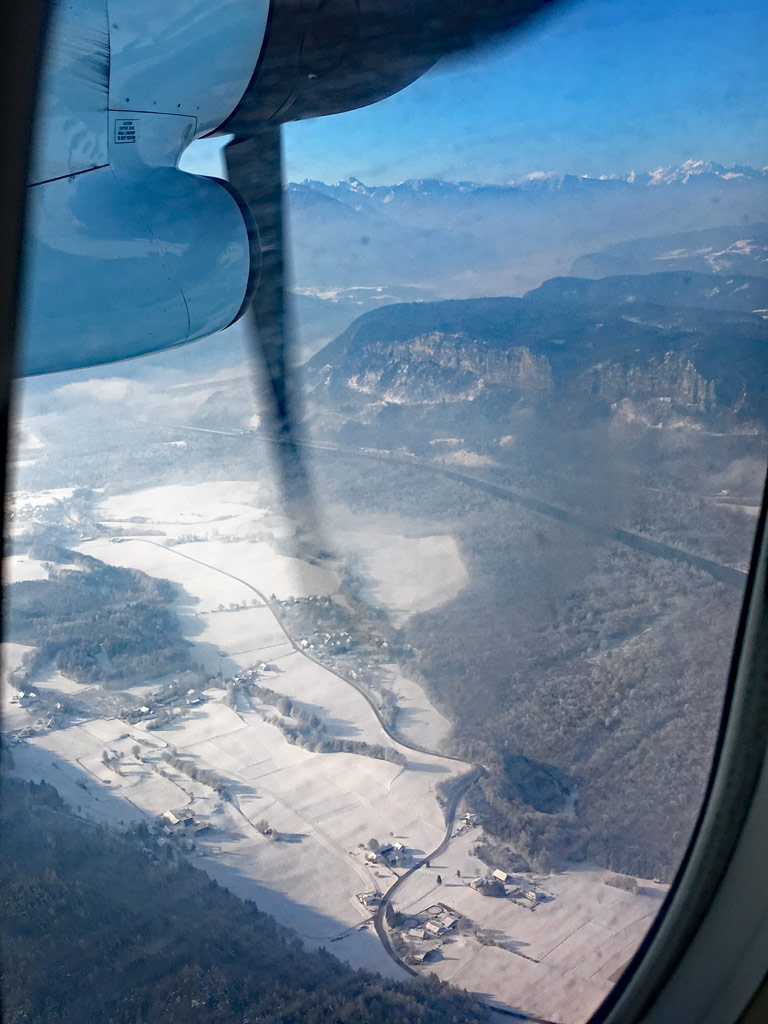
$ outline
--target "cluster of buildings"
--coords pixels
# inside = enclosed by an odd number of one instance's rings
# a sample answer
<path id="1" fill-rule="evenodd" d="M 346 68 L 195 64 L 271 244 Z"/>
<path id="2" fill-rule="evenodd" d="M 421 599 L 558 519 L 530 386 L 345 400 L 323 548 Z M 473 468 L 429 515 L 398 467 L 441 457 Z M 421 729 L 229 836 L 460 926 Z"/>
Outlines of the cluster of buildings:
<path id="1" fill-rule="evenodd" d="M 543 896 L 536 889 L 518 885 L 512 876 L 500 869 L 494 869 L 489 877 L 478 877 L 469 882 L 470 888 L 485 895 L 501 896 L 516 900 L 522 900 L 533 909 Z"/>
<path id="2" fill-rule="evenodd" d="M 407 850 L 404 844 L 398 840 L 397 842 L 382 844 L 376 849 L 367 850 L 365 857 L 368 864 L 384 864 L 391 868 L 395 868 L 404 866 L 407 856 Z"/>
<path id="3" fill-rule="evenodd" d="M 31 691 L 20 691 L 11 698 L 11 703 L 15 703 L 22 707 L 26 707 L 38 701 L 38 693 Z"/>
<path id="4" fill-rule="evenodd" d="M 403 938 L 409 945 L 410 949 L 405 958 L 406 963 L 414 965 L 428 963 L 437 959 L 449 933 L 456 930 L 460 915 L 445 905 L 440 904 L 430 908 L 416 918 L 411 918 L 406 924 L 406 928 L 402 933 Z"/>
<path id="5" fill-rule="evenodd" d="M 34 707 L 42 717 L 37 720 L 38 726 L 43 725 L 48 729 L 59 727 L 64 723 L 68 709 L 59 701 L 51 705 L 51 695 L 44 693 L 42 701 L 39 694 L 32 690 L 21 690 L 10 698 L 10 702 L 22 708 Z"/>
<path id="6" fill-rule="evenodd" d="M 176 711 L 183 707 L 197 707 L 203 704 L 206 699 L 195 690 L 190 688 L 185 694 L 181 694 L 176 688 L 172 688 L 152 697 L 147 703 L 137 708 L 122 712 L 120 717 L 132 724 L 151 721 L 154 716 L 162 712 L 168 713 L 172 710 Z"/>
<path id="7" fill-rule="evenodd" d="M 349 653 L 352 642 L 352 636 L 347 632 L 342 631 L 334 633 L 322 632 L 317 632 L 301 639 L 300 645 L 303 649 L 311 651 L 318 655 L 327 654 L 336 655 Z"/>
<path id="8" fill-rule="evenodd" d="M 356 894 L 356 899 L 367 909 L 374 911 L 379 908 L 382 898 L 382 894 L 376 890 Z"/>
<path id="9" fill-rule="evenodd" d="M 475 813 L 470 812 L 466 812 L 455 826 L 454 833 L 455 837 L 461 835 L 478 825 Z"/>
<path id="10" fill-rule="evenodd" d="M 197 821 L 192 814 L 185 810 L 175 812 L 169 809 L 163 812 L 159 818 L 159 825 L 166 836 L 185 835 L 201 832 L 210 829 L 210 825 L 206 822 Z"/>

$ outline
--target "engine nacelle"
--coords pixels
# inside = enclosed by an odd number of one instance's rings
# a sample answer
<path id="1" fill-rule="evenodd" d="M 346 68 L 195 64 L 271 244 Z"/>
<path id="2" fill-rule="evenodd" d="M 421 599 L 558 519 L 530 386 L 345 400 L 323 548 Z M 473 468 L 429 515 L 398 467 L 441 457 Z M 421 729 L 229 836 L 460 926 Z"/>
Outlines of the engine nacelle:
<path id="1" fill-rule="evenodd" d="M 280 348 L 282 278 L 280 160 L 274 153 L 274 133 L 287 121 L 352 109 L 378 100 L 415 80 L 440 57 L 507 30 L 553 0 L 244 0 L 54 0 L 42 75 L 30 181 L 18 374 L 29 375 L 108 362 L 185 343 L 228 326 L 245 310 L 261 266 L 258 233 L 247 204 L 226 182 L 180 172 L 177 160 L 195 138 L 229 131 L 249 143 L 249 165 L 239 184 L 264 225 L 266 296 L 262 338 L 271 332 Z M 261 182 L 268 169 L 275 181 Z"/>
<path id="2" fill-rule="evenodd" d="M 248 86 L 264 37 L 269 0 L 208 0 L 203 4 L 182 0 L 82 0 L 57 3 L 52 16 L 41 83 L 37 130 L 30 179 L 18 374 L 27 375 L 74 368 L 129 357 L 184 343 L 222 329 L 239 317 L 258 271 L 258 238 L 249 211 L 226 182 L 185 173 L 176 167 L 182 152 L 192 141 L 219 126 L 234 109 Z"/>

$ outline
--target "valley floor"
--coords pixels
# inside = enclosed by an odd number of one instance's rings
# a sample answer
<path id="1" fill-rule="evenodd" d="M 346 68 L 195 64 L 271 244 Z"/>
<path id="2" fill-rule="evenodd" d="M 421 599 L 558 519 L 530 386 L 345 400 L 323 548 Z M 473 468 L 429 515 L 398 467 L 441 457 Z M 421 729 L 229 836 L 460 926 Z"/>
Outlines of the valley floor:
<path id="1" fill-rule="evenodd" d="M 432 752 L 446 737 L 448 725 L 417 683 L 402 676 L 394 662 L 383 667 L 383 678 L 397 697 L 396 740 L 379 707 L 376 686 L 346 678 L 325 655 L 283 625 L 279 604 L 297 598 L 338 597 L 341 585 L 337 570 L 284 554 L 292 525 L 263 507 L 256 484 L 232 482 L 156 488 L 108 498 L 97 508 L 107 535 L 81 541 L 79 550 L 110 564 L 139 569 L 177 584 L 176 610 L 196 661 L 214 678 L 203 694 L 154 729 L 140 716 L 120 717 L 121 710 L 137 708 L 164 679 L 118 691 L 78 684 L 52 670 L 34 679 L 35 696 L 21 701 L 6 680 L 25 652 L 21 644 L 6 644 L 2 719 L 17 774 L 52 783 L 79 813 L 118 827 L 137 821 L 156 821 L 174 855 L 189 856 L 217 880 L 297 931 L 310 945 L 323 945 L 350 964 L 404 977 L 403 959 L 419 960 L 429 941 L 390 926 L 386 934 L 399 958 L 390 956 L 373 927 L 377 901 L 358 899 L 363 893 L 386 893 L 399 877 L 415 867 L 393 894 L 392 907 L 421 926 L 442 912 L 457 918 L 439 938 L 423 967 L 503 1008 L 562 1024 L 583 1022 L 608 991 L 661 904 L 665 887 L 645 881 L 634 894 L 606 885 L 607 872 L 582 867 L 545 877 L 529 875 L 510 881 L 506 898 L 485 898 L 467 883 L 488 870 L 470 853 L 482 830 L 470 822 L 450 823 L 446 848 L 430 860 L 447 835 L 437 786 L 467 772 L 469 765 Z M 446 566 L 450 592 L 461 588 L 465 572 L 452 537 L 401 538 L 380 528 L 369 537 L 355 536 L 355 544 L 393 615 L 402 616 L 438 600 L 434 584 L 436 566 Z M 329 736 L 395 749 L 404 764 L 349 752 L 319 753 L 290 743 L 279 727 L 282 714 L 255 695 L 216 685 L 217 672 L 225 679 L 254 669 L 260 683 L 324 721 Z M 43 711 L 65 694 L 91 713 L 47 722 Z M 10 579 L 45 579 L 45 566 L 26 556 L 13 556 Z M 396 863 L 374 863 L 369 855 L 369 841 L 403 846 Z M 43 493 L 26 502 L 28 508 L 47 508 Z M 211 782 L 225 779 L 229 798 L 224 800 Z M 514 892 L 537 891 L 535 907 Z M 384 558 L 387 543 L 397 557 Z"/>

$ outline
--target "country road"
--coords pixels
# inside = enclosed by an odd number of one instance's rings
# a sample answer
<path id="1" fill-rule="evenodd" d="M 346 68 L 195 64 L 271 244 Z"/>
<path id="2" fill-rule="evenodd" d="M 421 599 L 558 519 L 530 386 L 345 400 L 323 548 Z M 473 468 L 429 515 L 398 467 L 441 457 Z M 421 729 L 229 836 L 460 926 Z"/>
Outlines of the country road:
<path id="1" fill-rule="evenodd" d="M 310 450 L 352 459 L 363 459 L 413 467 L 444 477 L 502 500 L 514 503 L 580 530 L 595 538 L 614 541 L 636 551 L 669 561 L 691 566 L 740 591 L 746 587 L 747 573 L 736 568 L 626 529 L 599 523 L 582 514 L 555 504 L 524 494 L 509 487 L 415 456 L 400 454 L 380 449 L 356 448 L 329 443 L 291 440 L 291 444 Z M 284 440 L 255 432 L 241 433 L 173 424 L 166 425 L 175 429 L 240 438 L 247 436 L 263 443 L 286 444 Z"/>
<path id="2" fill-rule="evenodd" d="M 397 879 L 384 895 L 374 917 L 374 926 L 384 947 L 391 957 L 414 976 L 419 975 L 416 970 L 404 963 L 394 950 L 387 934 L 385 924 L 386 909 L 398 889 L 412 874 L 445 850 L 452 836 L 457 807 L 464 793 L 474 784 L 484 771 L 482 766 L 476 764 L 468 774 L 461 779 L 461 785 L 455 788 L 445 808 L 446 832 L 440 844 Z"/>
<path id="3" fill-rule="evenodd" d="M 666 560 L 690 565 L 739 590 L 746 587 L 747 572 L 625 529 L 595 522 L 582 514 L 524 494 L 506 486 L 489 482 L 471 474 L 448 468 L 425 459 L 372 449 L 356 449 L 302 441 L 294 443 L 303 447 L 351 458 L 361 458 L 415 467 L 447 478 L 505 501 L 513 502 L 531 510 L 579 529 L 596 538 L 612 540 L 637 551 Z M 261 435 L 254 435 L 267 442 L 277 440 Z"/>
<path id="4" fill-rule="evenodd" d="M 418 973 L 403 962 L 392 947 L 386 932 L 384 921 L 386 909 L 398 887 L 427 861 L 443 852 L 452 836 L 457 807 L 463 795 L 485 771 L 484 765 L 471 764 L 456 756 L 436 751 L 403 738 L 396 733 L 382 716 L 377 705 L 365 688 L 308 653 L 287 630 L 271 601 L 255 586 L 242 578 L 167 545 L 142 538 L 135 538 L 141 542 L 171 553 L 216 572 L 237 582 L 252 591 L 270 611 L 277 625 L 296 653 L 329 672 L 358 692 L 367 702 L 385 734 L 395 742 L 415 752 L 439 757 L 466 765 L 471 769 L 453 788 L 444 810 L 446 826 L 445 834 L 439 846 L 400 876 L 384 895 L 374 918 L 375 929 L 386 951 L 397 964 L 413 975 Z"/>

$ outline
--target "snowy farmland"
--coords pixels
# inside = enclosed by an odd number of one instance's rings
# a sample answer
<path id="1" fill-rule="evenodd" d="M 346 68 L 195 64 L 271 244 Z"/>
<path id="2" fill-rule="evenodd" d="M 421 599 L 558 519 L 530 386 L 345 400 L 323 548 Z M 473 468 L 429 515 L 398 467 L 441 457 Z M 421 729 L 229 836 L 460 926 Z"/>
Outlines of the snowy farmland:
<path id="1" fill-rule="evenodd" d="M 339 584 L 335 570 L 306 564 L 280 553 L 276 542 L 291 529 L 261 506 L 257 486 L 237 482 L 164 487 L 106 499 L 101 506 L 104 524 L 121 533 L 79 544 L 80 551 L 110 564 L 139 569 L 177 584 L 176 609 L 186 637 L 193 643 L 192 660 L 225 677 L 267 661 L 271 667 L 263 683 L 323 720 L 330 736 L 397 749 L 403 764 L 353 753 L 317 753 L 292 744 L 270 720 L 275 710 L 255 700 L 227 707 L 224 688 L 210 688 L 198 706 L 187 708 L 162 727 L 147 731 L 141 723 L 96 718 L 55 729 L 41 729 L 14 745 L 14 764 L 27 777 L 50 779 L 83 812 L 114 824 L 184 808 L 213 827 L 196 838 L 193 855 L 207 871 L 299 932 L 308 942 L 327 945 L 355 965 L 367 965 L 393 975 L 403 973 L 387 955 L 368 921 L 371 913 L 354 898 L 359 891 L 385 890 L 397 877 L 387 864 L 370 864 L 365 855 L 369 839 L 397 836 L 416 859 L 438 845 L 446 829 L 435 786 L 463 769 L 459 763 L 399 746 L 386 734 L 368 701 L 343 679 L 304 654 L 286 634 L 262 594 L 284 597 L 335 593 Z M 230 802 L 214 799 L 211 790 L 162 758 L 165 751 L 225 780 L 232 793 Z M 428 719 L 432 711 L 417 684 L 400 681 L 416 714 Z M 43 566 L 26 556 L 16 556 L 15 578 L 45 578 Z M 35 722 L 37 708 L 14 706 L 6 727 L 17 730 Z M 84 688 L 54 672 L 46 682 L 53 691 L 77 692 Z M 255 827 L 264 819 L 281 839 L 276 842 Z M 8 670 L 17 665 L 23 650 L 17 645 Z"/>
<path id="2" fill-rule="evenodd" d="M 582 865 L 547 876 L 527 874 L 512 877 L 512 887 L 537 891 L 541 900 L 532 907 L 525 898 L 487 897 L 469 886 L 471 879 L 487 875 L 488 867 L 471 854 L 479 830 L 472 829 L 454 837 L 442 854 L 431 862 L 429 871 L 415 872 L 397 891 L 393 906 L 407 918 L 440 901 L 462 916 L 467 926 L 447 936 L 439 957 L 430 961 L 428 969 L 442 979 L 481 994 L 501 1008 L 521 1010 L 556 1024 L 582 1024 L 599 1006 L 650 926 L 667 892 L 666 885 L 640 879 L 637 892 L 630 892 L 605 884 L 611 872 Z M 435 882 L 439 873 L 443 884 Z"/>
<path id="3" fill-rule="evenodd" d="M 414 614 L 430 610 L 453 600 L 468 581 L 468 573 L 455 538 L 447 534 L 409 536 L 402 533 L 402 524 L 394 517 L 357 516 L 348 522 L 346 515 L 335 527 L 347 551 L 356 557 L 366 579 L 370 581 L 371 596 L 388 610 L 394 623 L 399 626 Z"/>
<path id="4" fill-rule="evenodd" d="M 174 584 L 174 606 L 194 664 L 203 667 L 211 684 L 150 727 L 140 706 L 169 678 L 150 679 L 116 692 L 75 682 L 49 666 L 34 676 L 35 695 L 24 697 L 7 682 L 29 648 L 17 643 L 4 645 L 3 721 L 17 773 L 51 782 L 78 812 L 117 828 L 172 812 L 195 823 L 161 837 L 234 892 L 254 901 L 313 945 L 323 945 L 352 964 L 403 977 L 405 971 L 388 955 L 373 927 L 372 912 L 356 895 L 386 890 L 411 866 L 430 856 L 444 838 L 446 826 L 436 787 L 466 770 L 462 762 L 412 749 L 407 742 L 439 751 L 449 735 L 451 725 L 427 699 L 424 689 L 392 663 L 380 665 L 378 683 L 396 696 L 399 743 L 383 728 L 377 709 L 376 687 L 367 685 L 364 666 L 351 683 L 293 635 L 278 614 L 294 598 L 344 599 L 339 563 L 311 564 L 294 556 L 292 523 L 272 511 L 256 482 L 218 482 L 157 487 L 103 499 L 93 510 L 102 527 L 77 544 L 79 551 L 112 565 L 138 569 Z M 428 970 L 499 1005 L 561 1024 L 581 1024 L 598 1005 L 639 942 L 663 899 L 664 887 L 644 882 L 636 894 L 605 885 L 606 872 L 581 868 L 542 878 L 519 879 L 547 896 L 533 910 L 519 900 L 483 897 L 467 883 L 489 870 L 470 853 L 482 830 L 471 826 L 453 837 L 444 852 L 411 874 L 395 893 L 394 908 L 409 917 L 440 900 L 471 925 L 449 935 Z M 449 599 L 466 584 L 467 571 L 453 537 L 397 534 L 397 522 L 376 519 L 348 532 L 351 548 L 376 601 L 398 622 Z M 359 744 L 357 751 L 319 752 L 288 741 L 285 728 L 292 721 L 281 702 L 322 723 L 329 739 Z M 26 554 L 14 554 L 8 573 L 12 580 L 45 580 L 48 567 Z M 69 495 L 64 491 L 24 495 L 25 523 Z M 406 847 L 396 865 L 370 858 L 370 839 Z M 395 761 L 365 755 L 363 744 L 393 752 Z M 254 678 L 256 688 L 227 689 L 226 680 Z M 76 715 L 52 710 L 69 700 L 81 710 Z M 133 716 L 119 716 L 121 698 Z"/>

